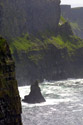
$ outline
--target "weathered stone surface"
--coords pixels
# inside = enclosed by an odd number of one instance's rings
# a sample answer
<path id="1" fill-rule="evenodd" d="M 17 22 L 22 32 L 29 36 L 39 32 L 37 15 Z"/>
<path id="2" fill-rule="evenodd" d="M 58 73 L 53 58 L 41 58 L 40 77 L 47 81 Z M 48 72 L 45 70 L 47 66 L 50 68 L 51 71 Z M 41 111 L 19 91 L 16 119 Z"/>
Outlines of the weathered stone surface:
<path id="1" fill-rule="evenodd" d="M 70 23 L 72 27 L 73 31 L 75 34 L 76 35 L 83 39 L 83 7 L 70 8 L 72 7 L 69 5 L 61 5 L 61 13 L 64 18 L 69 21 L 70 21 Z"/>
<path id="2" fill-rule="evenodd" d="M 66 23 L 60 26 L 59 29 L 59 35 L 64 37 L 61 37 L 65 44 L 64 44 L 61 46 L 55 42 L 58 40 L 54 39 L 51 44 L 51 42 L 45 47 L 39 48 L 39 51 L 37 48 L 36 50 L 34 49 L 30 51 L 28 51 L 28 53 L 24 51 L 18 52 L 17 50 L 17 54 L 15 51 L 14 57 L 17 59 L 18 56 L 18 60 L 16 61 L 16 65 L 17 77 L 19 85 L 32 84 L 37 78 L 41 83 L 44 79 L 49 80 L 58 80 L 70 78 L 83 78 L 83 57 L 82 59 L 83 53 L 83 48 L 82 46 L 78 47 L 81 43 L 83 41 L 79 38 L 74 36 L 70 26 L 69 23 L 66 22 Z M 47 38 L 49 39 L 43 39 L 47 42 L 50 40 L 52 40 L 52 37 Z M 35 57 L 33 58 L 28 58 L 30 57 Z M 38 56 L 40 57 L 42 58 L 38 58 Z M 67 46 L 65 46 L 66 44 Z M 68 48 L 66 47 L 68 46 Z M 60 40 L 61 42 L 61 39 Z"/>
<path id="3" fill-rule="evenodd" d="M 0 37 L 0 125 L 22 125 L 21 120 L 21 105 L 20 98 L 17 86 L 17 82 L 15 78 L 15 65 L 12 59 L 9 48 L 7 43 L 4 39 Z"/>
<path id="4" fill-rule="evenodd" d="M 30 16 L 27 16 L 28 21 L 28 25 L 29 31 L 34 33 L 36 30 L 36 32 L 41 31 L 39 32 L 50 30 L 56 30 L 56 28 L 57 28 L 60 17 L 60 5 L 59 7 L 60 1 L 58 0 L 41 0 L 43 1 L 39 0 L 30 0 L 32 1 L 28 1 L 27 4 L 27 11 L 29 15 Z"/>
<path id="5" fill-rule="evenodd" d="M 45 102 L 45 100 L 41 93 L 40 86 L 39 88 L 38 81 L 35 82 L 35 83 L 31 85 L 31 91 L 29 95 L 26 95 L 22 101 L 29 103 L 38 103 Z"/>
<path id="6" fill-rule="evenodd" d="M 2 5 L 0 5 L 0 32 L 2 28 L 2 23 L 3 11 Z"/>
<path id="7" fill-rule="evenodd" d="M 67 22 L 64 23 L 64 24 L 59 27 L 59 34 L 63 34 L 64 32 L 65 36 L 71 35 L 72 37 L 74 35 L 71 27 L 69 23 Z"/>
<path id="8" fill-rule="evenodd" d="M 8 38 L 19 36 L 23 33 L 30 32 L 28 33 L 44 32 L 42 31 L 54 30 L 54 32 L 57 28 L 60 17 L 60 0 L 11 0 L 1 0 L 0 3 L 2 6 L 3 4 L 3 11 L 2 20 L 3 30 L 1 31 L 0 32 L 1 35 Z"/>
<path id="9" fill-rule="evenodd" d="M 71 5 L 60 5 L 61 9 L 61 13 L 64 18 L 68 20 L 69 18 L 70 16 L 71 18 L 71 12 L 72 14 L 71 9 Z"/>

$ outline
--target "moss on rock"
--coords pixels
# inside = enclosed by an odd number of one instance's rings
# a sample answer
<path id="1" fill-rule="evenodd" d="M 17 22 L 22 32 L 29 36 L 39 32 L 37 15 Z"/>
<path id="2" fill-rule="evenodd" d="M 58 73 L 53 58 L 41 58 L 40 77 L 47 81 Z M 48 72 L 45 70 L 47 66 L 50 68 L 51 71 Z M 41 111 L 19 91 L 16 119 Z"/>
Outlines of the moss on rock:
<path id="1" fill-rule="evenodd" d="M 15 65 L 12 59 L 10 51 L 7 43 L 6 40 L 0 37 L 0 109 L 1 107 L 0 112 L 0 125 L 3 125 L 1 124 L 5 125 L 9 124 L 14 125 L 22 125 L 21 120 L 21 105 L 20 98 L 17 85 L 17 82 L 15 78 Z"/>
<path id="2" fill-rule="evenodd" d="M 47 79 L 52 80 L 65 78 L 66 75 L 66 78 L 74 76 L 75 77 L 79 76 L 79 70 L 80 70 L 77 65 L 78 62 L 79 64 L 79 58 L 81 63 L 82 61 L 83 60 L 79 57 L 79 53 L 78 50 L 81 50 L 81 56 L 82 58 L 83 40 L 73 34 L 70 24 L 67 22 L 65 22 L 65 23 L 59 26 L 57 31 L 57 35 L 55 32 L 51 31 L 49 33 L 49 31 L 37 34 L 34 36 L 27 34 L 23 35 L 23 36 L 13 40 L 13 41 L 10 45 L 11 50 L 16 63 L 17 78 L 19 83 L 24 83 L 24 80 L 27 85 L 27 81 L 32 82 L 37 79 L 39 78 L 39 80 L 46 78 Z M 25 40 L 27 45 L 24 48 L 25 42 Z M 19 43 L 19 49 L 17 46 Z M 65 62 L 65 67 L 64 65 Z M 77 56 L 78 54 L 78 58 Z M 70 65 L 70 69 L 69 67 Z M 76 70 L 77 68 L 77 72 Z M 76 68 L 73 68 L 74 67 Z M 82 70 L 82 67 L 81 68 Z M 25 72 L 22 72 L 23 71 Z"/>

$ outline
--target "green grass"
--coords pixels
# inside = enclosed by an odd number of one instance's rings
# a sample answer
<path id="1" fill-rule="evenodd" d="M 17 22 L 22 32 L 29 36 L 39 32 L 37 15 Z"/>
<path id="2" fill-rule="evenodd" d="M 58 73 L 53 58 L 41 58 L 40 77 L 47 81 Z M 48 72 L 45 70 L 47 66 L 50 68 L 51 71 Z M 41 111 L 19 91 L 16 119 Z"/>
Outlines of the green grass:
<path id="1" fill-rule="evenodd" d="M 5 42 L 5 39 L 1 38 L 0 39 L 0 49 Z"/>
<path id="2" fill-rule="evenodd" d="M 41 53 L 41 50 L 45 50 L 48 49 L 49 44 L 51 44 L 56 48 L 61 49 L 66 48 L 68 52 L 69 55 L 75 54 L 75 51 L 80 48 L 83 47 L 83 40 L 82 40 L 78 37 L 74 35 L 65 35 L 63 32 L 60 36 L 60 32 L 56 37 L 54 34 L 51 34 L 49 37 L 46 33 L 42 33 L 41 36 L 42 37 L 33 36 L 26 34 L 21 37 L 17 37 L 19 38 L 13 40 L 13 42 L 11 42 L 10 46 L 12 54 L 13 54 L 16 49 L 17 53 L 20 51 L 25 51 L 26 55 L 27 54 L 30 52 L 32 52 L 33 54 L 28 55 L 28 58 L 36 64 L 39 63 L 37 62 L 43 58 L 43 57 Z M 35 51 L 36 53 L 35 55 L 34 53 Z"/>
<path id="3" fill-rule="evenodd" d="M 65 23 L 66 22 L 67 22 L 63 16 L 60 17 L 59 25 L 61 25 Z"/>
<path id="4" fill-rule="evenodd" d="M 6 48 L 5 43 L 6 45 L 6 40 L 1 37 L 0 38 L 0 51 L 4 52 L 5 53 L 6 52 Z"/>
<path id="5" fill-rule="evenodd" d="M 26 52 L 31 51 L 35 51 L 33 50 L 37 51 L 41 48 L 42 44 L 40 40 L 34 37 L 35 38 L 31 37 L 33 38 L 29 38 L 29 35 L 27 34 L 26 34 L 21 37 L 16 38 L 18 39 L 13 39 L 13 42 L 11 42 L 10 47 L 12 54 L 15 50 L 20 51 L 24 51 Z"/>
<path id="6" fill-rule="evenodd" d="M 38 64 L 38 62 L 44 57 L 40 54 L 36 54 L 38 55 L 32 54 L 34 55 L 30 55 L 29 58 L 30 60 L 36 64 Z"/>
<path id="7" fill-rule="evenodd" d="M 73 30 L 79 30 L 80 32 L 80 27 L 79 27 L 78 23 L 74 22 L 70 22 L 70 24 Z"/>
<path id="8" fill-rule="evenodd" d="M 48 44 L 52 44 L 58 48 L 64 48 L 65 46 L 64 42 L 62 38 L 62 36 L 58 35 L 57 37 L 53 36 L 52 37 L 48 39 Z"/>
<path id="9" fill-rule="evenodd" d="M 60 35 L 54 36 L 53 35 L 48 38 L 48 37 L 43 36 L 43 42 L 42 40 L 35 37 L 32 38 L 34 39 L 27 39 L 27 35 L 23 36 L 25 37 L 20 37 L 16 39 L 16 40 L 12 42 L 10 46 L 12 53 L 13 53 L 15 49 L 18 51 L 23 51 L 27 52 L 34 51 L 40 51 L 41 49 L 45 49 L 47 48 L 49 44 L 51 44 L 58 48 L 59 49 L 65 48 L 65 46 L 68 50 L 69 51 L 73 51 L 71 50 L 79 48 L 83 46 L 83 39 L 82 41 L 79 37 L 73 36 L 68 36 L 68 37 L 63 34 L 64 35 Z"/>

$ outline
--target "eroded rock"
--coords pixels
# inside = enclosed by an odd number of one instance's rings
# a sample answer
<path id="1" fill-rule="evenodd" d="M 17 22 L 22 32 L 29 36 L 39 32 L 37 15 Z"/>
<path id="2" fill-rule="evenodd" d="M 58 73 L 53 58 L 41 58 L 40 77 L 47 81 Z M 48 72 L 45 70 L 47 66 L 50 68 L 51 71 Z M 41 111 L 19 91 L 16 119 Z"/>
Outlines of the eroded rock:
<path id="1" fill-rule="evenodd" d="M 39 88 L 38 81 L 37 81 L 32 85 L 31 86 L 30 90 L 31 88 L 31 90 L 29 95 L 26 95 L 22 101 L 29 103 L 38 103 L 45 102 L 45 100 L 41 93 L 40 86 Z"/>
<path id="2" fill-rule="evenodd" d="M 10 51 L 7 43 L 4 39 L 0 37 L 0 125 L 22 125 L 21 118 L 21 105 L 20 98 L 17 85 L 17 82 L 15 78 L 15 65 L 13 59 L 12 59 Z"/>

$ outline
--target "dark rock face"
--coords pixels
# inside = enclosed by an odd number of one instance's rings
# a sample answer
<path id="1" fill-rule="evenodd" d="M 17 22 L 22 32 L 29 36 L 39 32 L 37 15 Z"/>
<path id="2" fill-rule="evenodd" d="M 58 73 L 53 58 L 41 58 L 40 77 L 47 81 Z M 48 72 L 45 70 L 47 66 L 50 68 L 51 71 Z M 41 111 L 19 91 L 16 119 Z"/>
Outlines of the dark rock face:
<path id="1" fill-rule="evenodd" d="M 74 35 L 71 27 L 69 23 L 67 22 L 65 23 L 59 27 L 59 34 L 61 34 L 61 36 L 64 32 L 65 36 L 71 35 L 72 37 Z"/>
<path id="2" fill-rule="evenodd" d="M 22 125 L 21 120 L 21 105 L 20 98 L 17 86 L 17 82 L 15 78 L 15 65 L 12 59 L 9 48 L 6 41 L 2 38 L 0 38 L 0 125 Z"/>
<path id="3" fill-rule="evenodd" d="M 64 18 L 72 23 L 71 25 L 73 30 L 75 34 L 76 35 L 83 39 L 83 7 L 73 8 L 72 9 L 70 5 L 61 5 L 61 13 Z"/>
<path id="4" fill-rule="evenodd" d="M 83 61 L 83 57 L 82 59 L 83 53 L 83 47 L 75 49 L 73 50 L 75 51 L 68 52 L 70 51 L 65 46 L 61 48 L 58 45 L 58 47 L 53 44 L 49 43 L 46 48 L 43 48 L 38 51 L 32 50 L 34 51 L 30 51 L 27 53 L 22 51 L 19 55 L 19 53 L 16 54 L 16 57 L 18 54 L 18 61 L 16 63 L 17 69 L 16 67 L 18 83 L 20 83 L 20 85 L 29 84 L 33 83 L 37 78 L 41 83 L 44 79 L 49 80 L 58 80 L 70 78 L 83 78 L 83 65 L 82 67 Z M 80 39 L 76 37 L 74 38 L 72 30 L 69 24 L 70 23 L 66 23 L 62 25 L 61 25 L 59 29 L 59 35 L 63 35 L 65 36 L 61 38 L 65 41 L 65 44 L 67 40 L 69 40 L 68 42 L 69 44 L 73 43 L 78 44 Z M 36 63 L 28 57 L 31 57 L 29 56 L 35 57 L 36 60 L 38 56 L 39 55 L 43 56 Z M 68 48 L 71 49 L 71 48 L 72 47 Z M 72 54 L 70 53 L 72 52 Z M 82 40 L 81 41 L 82 43 Z M 56 41 L 55 42 L 56 44 Z M 15 58 L 15 55 L 14 56 Z"/>
<path id="5" fill-rule="evenodd" d="M 38 82 L 36 81 L 35 83 L 31 85 L 31 91 L 29 95 L 26 95 L 22 101 L 29 103 L 38 103 L 45 102 L 45 100 L 41 93 L 40 87 L 38 86 Z"/>
<path id="6" fill-rule="evenodd" d="M 0 2 L 3 6 L 3 16 L 2 20 L 3 26 L 3 30 L 1 31 L 0 32 L 1 35 L 8 38 L 19 36 L 23 33 L 30 32 L 28 33 L 44 32 L 42 31 L 54 30 L 54 32 L 57 28 L 60 17 L 60 0 L 11 0 L 13 1 L 9 0 L 5 1 L 6 0 L 1 0 Z"/>
<path id="7" fill-rule="evenodd" d="M 22 54 L 21 57 L 23 57 L 22 60 L 20 60 L 22 63 L 20 65 L 16 64 L 17 68 L 16 71 L 17 69 L 17 75 L 18 83 L 21 84 L 19 83 L 24 84 L 28 84 L 26 83 L 30 84 L 36 80 L 37 79 L 41 82 L 42 82 L 44 78 L 48 80 L 57 80 L 64 79 L 70 77 L 72 77 L 74 75 L 73 70 L 73 66 L 71 64 L 71 60 L 69 56 L 68 55 L 67 49 L 66 48 L 60 49 L 59 49 L 52 45 L 49 45 L 47 50 L 41 50 L 38 54 L 38 52 L 36 53 L 34 51 L 30 54 L 34 53 L 33 54 L 35 53 L 36 54 L 34 55 L 40 54 L 44 55 L 43 59 L 42 59 L 37 63 L 39 64 L 36 64 L 28 58 L 25 58 L 29 56 L 26 54 Z M 24 60 L 24 62 L 21 61 Z M 25 72 L 22 72 L 23 71 Z"/>
<path id="8" fill-rule="evenodd" d="M 71 18 L 71 5 L 60 5 L 61 9 L 61 13 L 64 18 L 68 20 L 69 18 L 70 16 Z"/>
<path id="9" fill-rule="evenodd" d="M 78 30 L 74 30 L 75 34 L 81 38 L 83 39 L 83 7 L 79 8 L 73 8 L 71 9 L 72 13 L 72 17 L 71 18 L 72 22 L 76 22 L 78 25 Z"/>
<path id="10" fill-rule="evenodd" d="M 32 1 L 28 1 L 27 4 L 27 11 L 28 13 L 27 20 L 29 31 L 34 33 L 35 31 L 38 32 L 38 31 L 41 32 L 49 30 L 53 30 L 55 31 L 58 25 L 58 24 L 60 17 L 60 5 L 59 7 L 60 1 L 58 0 L 52 0 L 54 1 L 48 0 L 50 1 L 46 0 L 41 0 L 43 1 L 39 0 L 30 0 Z"/>
<path id="11" fill-rule="evenodd" d="M 69 18 L 70 16 L 71 18 L 71 5 L 60 5 L 61 9 L 61 13 L 64 18 L 68 20 Z"/>
<path id="12" fill-rule="evenodd" d="M 0 32 L 2 29 L 2 22 L 3 10 L 2 5 L 0 5 Z"/>

